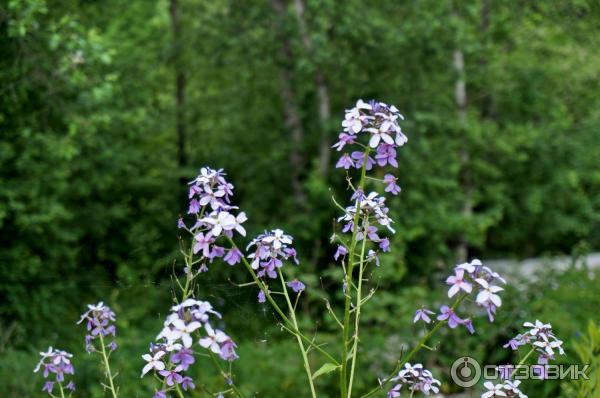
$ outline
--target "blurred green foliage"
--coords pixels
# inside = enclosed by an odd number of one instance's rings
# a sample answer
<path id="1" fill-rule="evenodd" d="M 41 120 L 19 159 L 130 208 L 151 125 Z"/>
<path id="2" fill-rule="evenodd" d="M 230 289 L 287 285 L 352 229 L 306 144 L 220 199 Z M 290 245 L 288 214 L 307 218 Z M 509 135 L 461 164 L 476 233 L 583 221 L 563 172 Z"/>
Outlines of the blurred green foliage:
<path id="1" fill-rule="evenodd" d="M 249 215 L 249 235 L 276 225 L 293 234 L 303 264 L 296 272 L 309 286 L 302 323 L 312 317 L 325 337 L 336 327 L 323 309 L 323 299 L 339 303 L 341 272 L 333 266 L 328 241 L 335 212 L 329 195 L 347 201 L 342 172 L 331 167 L 321 174 L 316 157 L 324 136 L 334 141 L 344 110 L 360 98 L 375 98 L 395 105 L 408 117 L 404 125 L 410 142 L 399 154 L 402 195 L 390 201 L 398 232 L 392 241 L 393 251 L 371 275 L 377 296 L 363 309 L 367 332 L 358 388 L 366 387 L 387 371 L 417 330 L 407 325 L 417 304 L 441 301 L 440 281 L 456 258 L 456 245 L 465 238 L 470 256 L 516 258 L 600 248 L 600 68 L 600 4 L 587 0 L 520 2 L 506 0 L 382 2 L 304 0 L 306 24 L 313 51 L 306 51 L 293 2 L 284 2 L 285 14 L 279 17 L 268 2 L 179 0 L 181 37 L 176 47 L 169 10 L 173 1 L 5 0 L 0 6 L 0 394 L 4 397 L 29 397 L 39 388 L 30 378 L 37 351 L 51 344 L 76 352 L 80 396 L 101 397 L 96 365 L 83 354 L 82 331 L 73 325 L 87 303 L 104 299 L 119 313 L 119 352 L 115 355 L 125 396 L 143 396 L 151 387 L 138 381 L 139 355 L 154 336 L 169 305 L 173 261 L 177 256 L 176 218 L 184 210 L 185 189 L 181 181 L 191 179 L 202 164 L 225 168 L 236 187 L 236 202 Z M 291 355 L 291 342 L 269 327 L 274 315 L 255 304 L 255 292 L 239 289 L 225 281 L 240 278 L 235 269 L 214 265 L 200 291 L 223 311 L 229 332 L 240 342 L 241 358 L 236 370 L 246 391 L 274 397 L 282 391 L 302 391 L 302 371 Z M 443 370 L 467 349 L 491 360 L 507 360 L 497 347 L 525 319 L 540 318 L 555 323 L 560 336 L 573 339 L 590 318 L 598 323 L 597 281 L 575 272 L 545 278 L 504 306 L 497 324 L 509 329 L 481 325 L 480 339 L 457 338 L 448 354 L 427 356 Z M 304 134 L 301 143 L 294 143 L 284 117 L 287 105 L 281 95 L 280 71 L 288 71 Z M 321 125 L 315 71 L 322 72 L 329 90 L 330 119 Z M 459 119 L 453 89 L 460 78 L 466 80 L 467 105 L 465 121 Z M 176 112 L 184 114 L 186 163 L 178 161 Z M 283 18 L 283 36 L 290 42 L 290 60 L 277 55 L 283 45 L 275 29 L 277 18 Z M 185 102 L 177 104 L 175 85 L 177 68 L 185 74 Z M 214 392 L 220 381 L 203 365 L 198 379 Z M 292 193 L 292 175 L 297 172 L 306 200 L 302 204 Z M 459 49 L 464 54 L 464 71 L 453 69 L 453 53 Z M 551 383 L 536 396 L 555 396 L 558 386 Z M 300 153 L 300 171 L 289 161 L 290 150 Z M 324 375 L 317 380 L 326 389 L 334 376 Z M 462 212 L 468 200 L 473 214 Z"/>

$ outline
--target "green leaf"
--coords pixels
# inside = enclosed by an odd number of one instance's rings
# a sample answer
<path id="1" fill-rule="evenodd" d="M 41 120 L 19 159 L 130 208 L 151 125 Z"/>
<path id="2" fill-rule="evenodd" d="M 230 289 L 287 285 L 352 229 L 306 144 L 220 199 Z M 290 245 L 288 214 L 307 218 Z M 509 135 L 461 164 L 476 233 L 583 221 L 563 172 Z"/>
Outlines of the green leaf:
<path id="1" fill-rule="evenodd" d="M 332 363 L 326 363 L 318 369 L 312 376 L 313 380 L 324 374 L 330 373 L 336 370 L 337 368 L 341 367 L 340 365 L 336 365 Z"/>

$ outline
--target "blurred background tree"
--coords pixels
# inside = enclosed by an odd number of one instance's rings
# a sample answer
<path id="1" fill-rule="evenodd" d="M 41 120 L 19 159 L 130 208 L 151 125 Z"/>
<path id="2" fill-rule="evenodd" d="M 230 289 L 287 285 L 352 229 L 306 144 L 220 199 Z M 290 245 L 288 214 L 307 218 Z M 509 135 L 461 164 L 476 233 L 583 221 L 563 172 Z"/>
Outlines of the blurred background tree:
<path id="1" fill-rule="evenodd" d="M 455 261 L 472 256 L 518 258 L 600 248 L 600 41 L 600 3 L 590 0 L 519 2 L 505 0 L 376 2 L 323 0 L 217 1 L 183 0 L 134 1 L 98 0 L 5 0 L 0 6 L 0 377 L 9 382 L 0 386 L 3 396 L 27 397 L 38 387 L 28 382 L 37 350 L 49 345 L 62 345 L 83 357 L 81 335 L 73 324 L 87 302 L 105 299 L 121 314 L 123 379 L 137 374 L 140 364 L 132 361 L 152 338 L 169 303 L 170 275 L 177 252 L 176 220 L 184 205 L 185 185 L 203 164 L 225 168 L 237 189 L 237 201 L 249 216 L 250 235 L 278 225 L 294 236 L 303 263 L 299 274 L 313 287 L 327 287 L 327 297 L 310 288 L 304 311 L 319 320 L 324 334 L 331 326 L 323 311 L 321 299 L 339 300 L 339 272 L 331 264 L 332 249 L 328 244 L 334 212 L 329 188 L 343 198 L 343 172 L 334 169 L 336 154 L 327 150 L 338 134 L 343 111 L 359 98 L 373 98 L 395 104 L 407 118 L 405 130 L 410 140 L 399 156 L 402 194 L 390 202 L 398 226 L 393 253 L 375 273 L 380 291 L 364 314 L 373 328 L 373 358 L 395 336 L 403 342 L 413 333 L 407 322 L 417 302 L 434 299 L 442 275 Z M 287 353 L 276 332 L 261 332 L 272 316 L 256 307 L 254 294 L 222 282 L 236 269 L 214 266 L 202 293 L 219 301 L 229 324 L 246 326 L 238 337 L 243 354 L 265 356 L 255 345 L 267 340 L 273 350 L 260 367 L 240 371 L 253 381 L 246 387 L 274 397 L 281 388 L 295 389 L 302 377 L 300 367 L 289 362 L 278 375 L 258 382 L 251 372 L 270 369 L 268 360 Z M 574 300 L 571 334 L 586 328 L 588 318 L 598 321 L 598 314 Z M 93 386 L 95 368 L 83 360 L 80 384 L 83 396 L 102 396 Z M 382 369 L 363 366 L 362 383 L 372 383 Z M 138 396 L 132 381 L 126 396 Z M 594 278 L 584 286 L 593 292 Z"/>

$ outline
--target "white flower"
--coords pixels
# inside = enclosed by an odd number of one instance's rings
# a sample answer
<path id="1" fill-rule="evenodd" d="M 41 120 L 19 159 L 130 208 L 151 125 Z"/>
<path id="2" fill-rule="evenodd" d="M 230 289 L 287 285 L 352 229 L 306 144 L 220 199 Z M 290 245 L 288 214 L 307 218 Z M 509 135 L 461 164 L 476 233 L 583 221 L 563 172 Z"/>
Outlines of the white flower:
<path id="1" fill-rule="evenodd" d="M 505 289 L 497 286 L 489 285 L 487 281 L 483 279 L 476 279 L 475 281 L 481 286 L 482 290 L 478 295 L 476 301 L 480 304 L 485 304 L 486 302 L 490 302 L 496 306 L 500 308 L 502 302 L 500 297 L 494 293 L 496 293 Z"/>
<path id="2" fill-rule="evenodd" d="M 516 396 L 520 398 L 528 398 L 527 395 L 523 394 L 518 387 L 521 383 L 521 381 L 520 380 L 510 381 L 508 380 L 504 382 L 504 389 L 508 392 L 512 393 L 511 396 Z"/>
<path id="3" fill-rule="evenodd" d="M 396 145 L 401 146 L 405 144 L 408 140 L 407 136 L 402 133 L 402 131 L 398 131 L 396 134 L 395 141 Z"/>
<path id="4" fill-rule="evenodd" d="M 524 327 L 531 328 L 530 333 L 533 336 L 535 336 L 542 331 L 551 329 L 552 328 L 551 324 L 545 324 L 538 320 L 536 320 L 535 324 L 528 322 L 524 323 Z"/>
<path id="5" fill-rule="evenodd" d="M 273 235 L 266 236 L 263 240 L 263 242 L 267 243 L 271 243 L 273 247 L 277 250 L 281 248 L 282 244 L 291 244 L 292 240 L 290 236 L 284 234 L 284 232 L 280 229 L 276 229 L 273 231 Z"/>
<path id="6" fill-rule="evenodd" d="M 446 281 L 447 284 L 452 285 L 448 292 L 448 297 L 450 298 L 457 294 L 461 290 L 467 293 L 472 293 L 472 285 L 464 280 L 464 269 L 458 269 L 455 271 L 455 275 L 449 276 Z"/>
<path id="7" fill-rule="evenodd" d="M 219 236 L 223 230 L 229 231 L 234 229 L 238 225 L 235 217 L 226 211 L 222 211 L 215 215 L 210 216 L 200 220 L 213 226 L 211 232 L 214 237 Z"/>
<path id="8" fill-rule="evenodd" d="M 481 395 L 481 398 L 503 397 L 506 397 L 507 395 L 502 389 L 504 386 L 501 384 L 494 385 L 493 383 L 488 381 L 484 383 L 484 387 L 489 390 Z"/>
<path id="9" fill-rule="evenodd" d="M 200 322 L 193 321 L 186 325 L 182 319 L 177 319 L 172 322 L 173 329 L 171 336 L 178 336 L 177 338 L 180 338 L 186 348 L 192 347 L 193 342 L 192 337 L 189 335 L 202 326 Z M 168 335 L 166 339 L 171 340 L 169 337 Z"/>
<path id="10" fill-rule="evenodd" d="M 482 265 L 481 261 L 477 259 L 473 259 L 470 263 L 463 263 L 456 266 L 456 268 L 465 270 L 467 272 L 471 274 L 475 272 L 477 267 Z"/>
<path id="11" fill-rule="evenodd" d="M 545 340 L 541 341 L 537 341 L 532 344 L 535 346 L 541 348 L 550 356 L 554 356 L 554 349 L 558 347 L 560 355 L 564 355 L 564 351 L 562 347 L 563 342 L 559 340 L 552 341 L 552 342 Z"/>
<path id="12" fill-rule="evenodd" d="M 54 352 L 53 347 L 50 346 L 47 352 L 41 352 L 39 353 L 42 358 L 36 366 L 34 370 L 34 372 L 38 372 L 45 359 L 52 357 L 55 353 Z"/>
<path id="13" fill-rule="evenodd" d="M 380 128 L 370 128 L 366 130 L 372 134 L 372 135 L 369 141 L 369 146 L 372 148 L 376 148 L 381 140 L 390 145 L 394 145 L 394 139 L 389 135 L 387 131 L 384 131 Z"/>
<path id="14" fill-rule="evenodd" d="M 220 344 L 230 339 L 225 333 L 217 329 L 216 332 L 208 323 L 204 326 L 207 333 L 207 337 L 200 339 L 199 343 L 203 348 L 210 349 L 213 353 L 218 354 L 221 352 Z"/>
<path id="15" fill-rule="evenodd" d="M 241 224 L 247 220 L 247 216 L 246 216 L 245 212 L 241 212 L 236 216 L 235 221 L 235 225 L 234 229 L 243 236 L 246 236 L 246 231 L 242 226 Z"/>
<path id="16" fill-rule="evenodd" d="M 165 364 L 160 359 L 165 355 L 165 351 L 158 351 L 153 357 L 149 354 L 145 354 L 141 357 L 148 362 L 143 368 L 141 377 L 142 377 L 151 370 L 154 369 L 158 371 L 165 369 Z"/>

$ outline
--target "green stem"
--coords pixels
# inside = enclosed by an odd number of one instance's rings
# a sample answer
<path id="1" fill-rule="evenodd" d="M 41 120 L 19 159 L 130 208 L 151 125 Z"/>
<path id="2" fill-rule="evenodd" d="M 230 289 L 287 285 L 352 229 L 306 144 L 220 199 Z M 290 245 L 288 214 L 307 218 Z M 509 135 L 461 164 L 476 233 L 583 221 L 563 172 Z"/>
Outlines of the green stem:
<path id="1" fill-rule="evenodd" d="M 177 393 L 177 395 L 181 398 L 185 398 L 183 392 L 182 393 L 181 389 L 178 384 L 175 384 L 175 389 Z"/>
<path id="2" fill-rule="evenodd" d="M 532 347 L 530 351 L 524 356 L 515 368 L 511 374 L 510 376 L 511 380 L 515 374 L 516 373 L 518 368 L 526 363 L 527 359 L 536 351 L 536 347 Z"/>
<path id="3" fill-rule="evenodd" d="M 371 396 L 383 389 L 386 384 L 390 382 L 392 378 L 394 378 L 396 373 L 417 353 L 426 346 L 427 341 L 442 327 L 447 323 L 447 319 L 443 321 L 439 321 L 427 334 L 422 337 L 418 343 L 407 355 L 402 361 L 399 361 L 390 376 L 383 380 L 378 387 L 376 387 L 370 391 L 366 394 L 362 395 L 362 398 L 366 398 Z M 463 295 L 457 298 L 451 308 L 454 311 L 459 304 L 467 297 L 467 295 Z"/>
<path id="4" fill-rule="evenodd" d="M 62 385 L 62 383 L 58 383 L 60 393 L 60 397 L 63 398 L 65 398 L 64 391 Z"/>
<path id="5" fill-rule="evenodd" d="M 264 282 L 259 279 L 246 258 L 242 255 L 242 261 L 255 282 L 263 292 L 266 298 L 274 309 L 282 319 L 285 324 L 284 326 L 293 334 L 299 336 L 311 347 L 320 353 L 333 363 L 339 365 L 338 361 L 326 351 L 316 344 L 302 333 L 295 327 L 290 320 L 284 313 L 272 297 L 272 296 Z M 231 238 L 227 237 L 233 249 L 234 248 L 239 250 Z"/>
<path id="6" fill-rule="evenodd" d="M 348 348 L 350 325 L 350 318 L 351 316 L 350 309 L 352 297 L 351 292 L 354 256 L 357 240 L 358 227 L 360 216 L 360 196 L 355 201 L 355 208 L 356 210 L 353 222 L 353 232 L 348 256 L 349 259 L 345 277 L 346 290 L 345 297 L 342 350 L 340 378 L 340 388 L 341 398 L 346 398 L 347 394 L 346 384 L 347 376 Z M 366 178 L 366 168 L 369 152 L 367 148 L 363 162 L 363 166 L 361 170 L 361 175 L 358 187 L 358 190 L 364 191 L 364 186 Z"/>
<path id="7" fill-rule="evenodd" d="M 304 365 L 307 375 L 311 392 L 312 397 L 316 398 L 316 393 L 312 377 L 312 373 L 306 350 L 300 336 L 296 334 L 296 336 L 301 353 Z M 280 269 L 278 271 L 282 286 L 283 291 L 287 302 L 291 319 L 295 329 L 298 329 L 297 320 L 295 314 L 294 308 L 289 297 L 289 296 L 283 275 Z"/>
<path id="8" fill-rule="evenodd" d="M 366 238 L 366 232 L 368 229 L 368 219 L 365 219 L 363 226 L 363 237 L 359 265 L 359 277 L 357 289 L 357 295 L 355 309 L 355 321 L 352 353 L 353 353 L 351 364 L 350 376 L 347 393 L 348 393 L 348 398 L 351 398 L 352 392 L 353 382 L 358 353 L 359 330 L 362 295 L 362 290 L 363 274 L 365 266 L 364 259 L 367 239 Z"/>
<path id="9" fill-rule="evenodd" d="M 195 237 L 192 232 L 192 242 L 190 246 L 189 254 L 186 256 L 184 253 L 184 258 L 188 271 L 186 274 L 186 280 L 185 285 L 183 289 L 183 297 L 182 302 L 186 300 L 192 293 L 189 288 L 193 280 L 192 272 L 193 260 L 193 253 L 194 241 Z M 197 218 L 198 219 L 202 219 L 205 212 L 206 206 L 203 206 Z"/>
<path id="10" fill-rule="evenodd" d="M 243 394 L 233 382 L 232 378 L 231 378 L 229 373 L 225 372 L 212 351 L 208 350 L 207 350 L 212 361 L 215 366 L 219 371 L 221 375 L 231 387 L 238 397 L 243 398 L 245 398 Z"/>
<path id="11" fill-rule="evenodd" d="M 100 335 L 101 353 L 102 357 L 105 368 L 105 372 L 107 377 L 109 381 L 110 388 L 113 398 L 117 398 L 117 394 L 114 385 L 113 381 L 113 377 L 111 371 L 105 345 L 104 343 L 104 339 L 102 333 L 98 334 Z"/>

